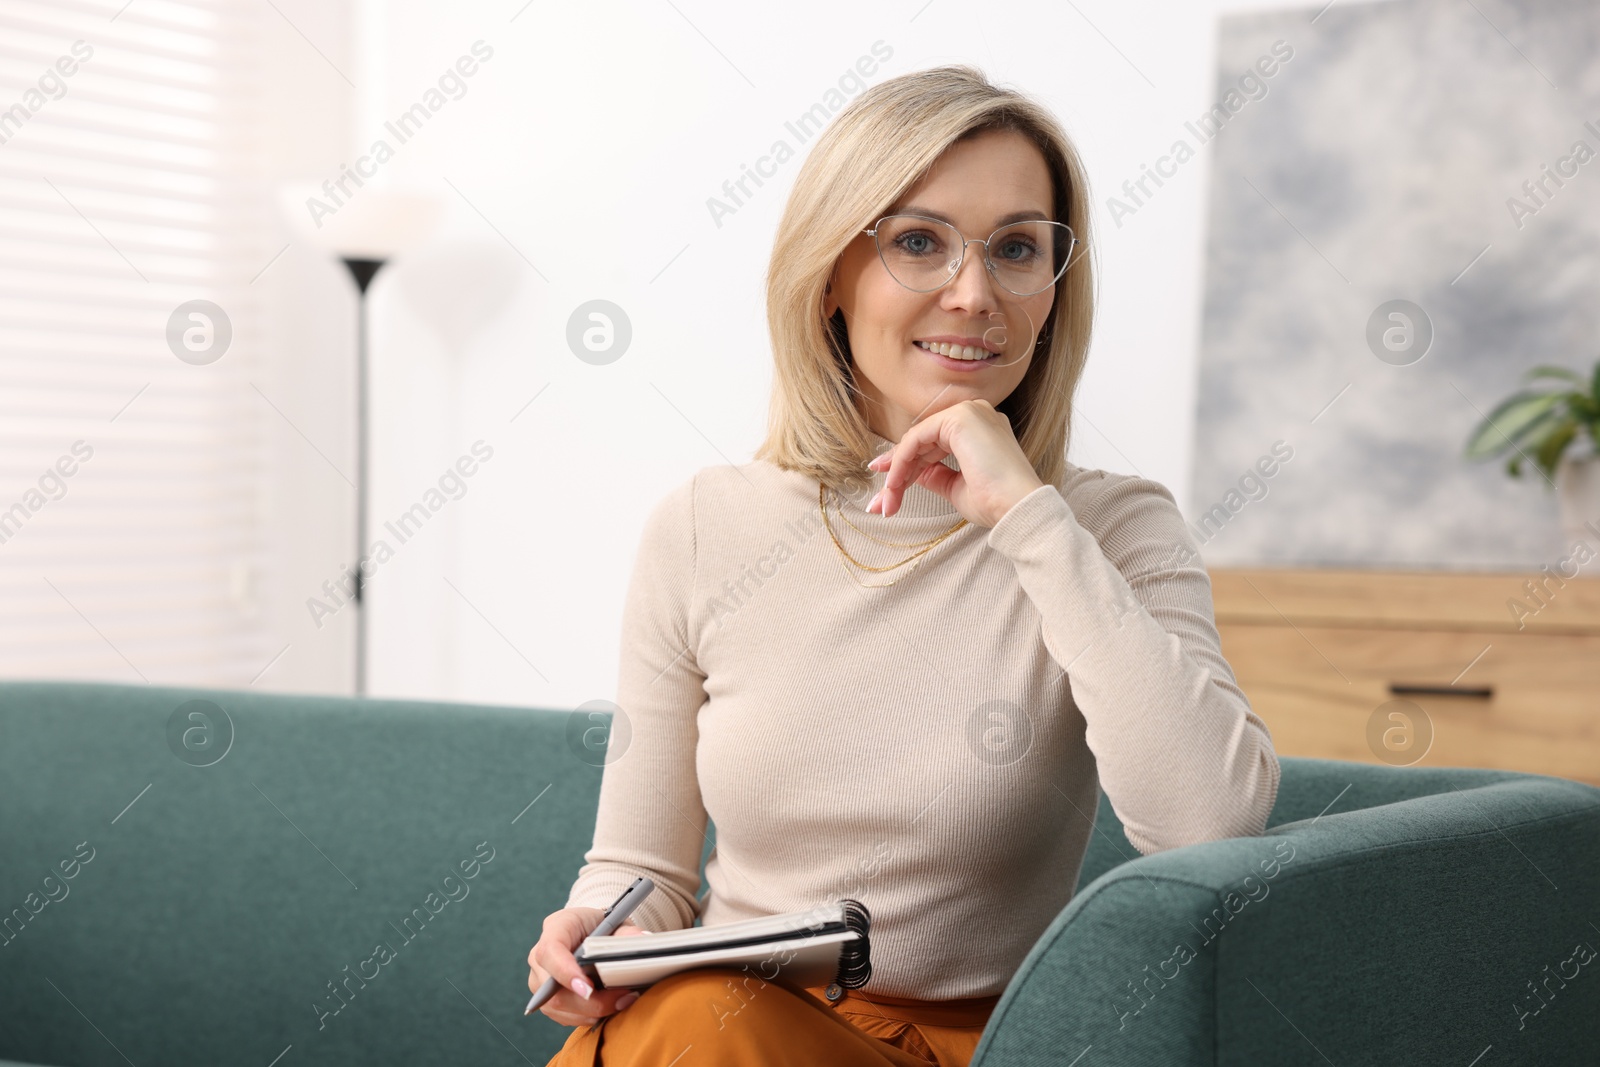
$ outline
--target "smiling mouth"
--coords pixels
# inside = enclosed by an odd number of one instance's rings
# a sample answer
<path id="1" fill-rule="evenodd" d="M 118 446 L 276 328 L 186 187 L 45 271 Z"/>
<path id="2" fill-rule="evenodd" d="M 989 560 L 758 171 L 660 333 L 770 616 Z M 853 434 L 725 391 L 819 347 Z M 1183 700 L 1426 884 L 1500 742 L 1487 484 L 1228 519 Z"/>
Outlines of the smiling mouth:
<path id="1" fill-rule="evenodd" d="M 927 351 L 942 355 L 952 359 L 967 361 L 980 361 L 997 356 L 999 354 L 986 349 L 945 343 L 934 343 L 918 340 L 913 342 L 917 346 Z"/>

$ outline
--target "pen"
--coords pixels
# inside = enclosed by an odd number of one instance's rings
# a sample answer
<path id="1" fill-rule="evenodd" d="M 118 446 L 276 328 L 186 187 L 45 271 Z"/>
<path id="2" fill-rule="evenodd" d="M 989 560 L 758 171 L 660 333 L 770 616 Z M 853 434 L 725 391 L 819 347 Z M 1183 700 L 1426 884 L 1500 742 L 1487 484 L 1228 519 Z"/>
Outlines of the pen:
<path id="1" fill-rule="evenodd" d="M 645 899 L 654 888 L 653 880 L 640 875 L 630 886 L 606 911 L 597 927 L 587 936 L 594 937 L 608 935 L 618 928 Z M 559 987 L 553 975 L 546 979 L 527 1004 L 524 1015 L 531 1014 L 554 995 Z"/>

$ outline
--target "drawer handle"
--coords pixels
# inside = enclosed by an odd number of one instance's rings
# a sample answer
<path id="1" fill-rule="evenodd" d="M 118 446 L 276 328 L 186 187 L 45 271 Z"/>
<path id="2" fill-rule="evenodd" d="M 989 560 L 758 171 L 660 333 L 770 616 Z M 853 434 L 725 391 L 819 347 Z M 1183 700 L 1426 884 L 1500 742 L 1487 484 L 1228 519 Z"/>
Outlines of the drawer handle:
<path id="1" fill-rule="evenodd" d="M 1486 699 L 1493 698 L 1493 686 L 1463 687 L 1444 685 L 1390 683 L 1389 690 L 1394 696 L 1421 695 L 1454 696 Z"/>

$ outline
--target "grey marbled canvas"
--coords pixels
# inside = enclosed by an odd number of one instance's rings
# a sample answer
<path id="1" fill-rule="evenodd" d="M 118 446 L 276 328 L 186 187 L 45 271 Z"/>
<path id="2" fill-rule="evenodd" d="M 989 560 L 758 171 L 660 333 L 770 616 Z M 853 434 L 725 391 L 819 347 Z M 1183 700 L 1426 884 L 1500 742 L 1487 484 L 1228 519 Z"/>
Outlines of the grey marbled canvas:
<path id="1" fill-rule="evenodd" d="M 1554 492 L 1530 464 L 1521 481 L 1507 477 L 1502 463 L 1469 463 L 1460 455 L 1472 427 L 1535 364 L 1556 362 L 1587 373 L 1600 355 L 1600 157 L 1600 59 L 1600 4 L 1592 0 L 1401 0 L 1248 14 L 1221 19 L 1216 90 L 1225 118 L 1211 141 L 1205 289 L 1191 522 L 1207 564 L 1530 570 L 1564 555 Z M 1432 339 L 1421 359 L 1422 321 L 1380 317 L 1397 351 L 1368 342 L 1373 312 L 1394 299 L 1419 305 L 1431 325 Z M 1277 43 L 1293 52 L 1267 79 L 1255 66 Z M 1197 145 L 1205 128 L 1190 123 L 1185 138 Z M 1280 462 L 1257 463 L 1279 443 Z"/>

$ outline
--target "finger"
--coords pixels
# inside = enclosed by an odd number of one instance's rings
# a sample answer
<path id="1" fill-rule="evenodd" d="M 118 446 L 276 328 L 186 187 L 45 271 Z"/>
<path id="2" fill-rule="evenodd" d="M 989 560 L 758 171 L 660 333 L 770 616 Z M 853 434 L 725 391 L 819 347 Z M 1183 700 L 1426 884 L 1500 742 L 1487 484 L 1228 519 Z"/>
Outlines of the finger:
<path id="1" fill-rule="evenodd" d="M 536 963 L 530 963 L 530 972 L 528 982 L 530 993 L 537 994 L 550 977 L 550 972 Z M 548 1003 L 563 995 L 576 996 L 558 982 L 555 988 L 555 992 L 544 1002 Z"/>
<path id="2" fill-rule="evenodd" d="M 559 986 L 571 991 L 582 999 L 587 999 L 584 993 L 593 994 L 593 982 L 578 965 L 572 952 L 560 941 L 553 938 L 544 938 L 535 948 L 535 967 L 548 976 L 554 976 Z"/>
<path id="3" fill-rule="evenodd" d="M 540 1011 L 547 1017 L 563 1026 L 572 1027 L 592 1025 L 600 1021 L 603 1016 L 588 1015 L 557 1007 L 554 998 L 541 1007 Z"/>
<path id="4" fill-rule="evenodd" d="M 904 440 L 878 456 L 869 464 L 873 469 L 886 472 L 884 484 L 867 504 L 865 510 L 870 513 L 875 511 L 881 515 L 888 516 L 890 512 L 888 508 L 890 498 L 891 478 L 904 477 L 907 461 L 904 446 L 908 443 Z"/>
<path id="5" fill-rule="evenodd" d="M 963 474 L 942 463 L 932 463 L 918 477 L 918 482 L 928 489 L 952 501 L 957 485 L 963 478 Z"/>
<path id="6" fill-rule="evenodd" d="M 940 461 L 952 453 L 941 443 L 942 425 L 941 412 L 910 429 L 894 449 L 879 501 L 879 512 L 886 516 L 895 514 L 903 501 L 905 488 L 918 479 L 930 465 L 942 465 Z"/>
<path id="7" fill-rule="evenodd" d="M 597 991 L 590 1000 L 582 1000 L 569 991 L 561 990 L 541 1007 L 541 1012 L 564 1025 L 587 1025 L 592 1024 L 620 1010 L 617 1005 L 623 998 L 641 991 L 627 987 L 617 987 Z"/>
<path id="8" fill-rule="evenodd" d="M 898 511 L 903 501 L 905 488 L 920 477 L 927 464 L 919 456 L 913 455 L 909 458 L 901 458 L 891 465 L 887 473 L 884 486 L 878 498 L 878 510 L 881 515 L 888 516 Z"/>
<path id="9" fill-rule="evenodd" d="M 598 991 L 587 1001 L 568 989 L 558 988 L 557 992 L 543 1005 L 542 1009 L 592 1021 L 609 1013 L 612 1009 L 610 1005 L 618 998 L 615 991 Z"/>

